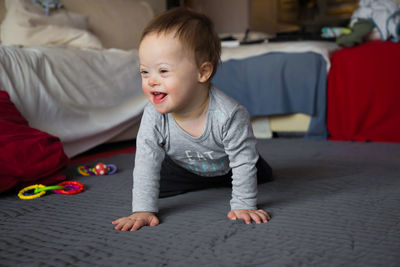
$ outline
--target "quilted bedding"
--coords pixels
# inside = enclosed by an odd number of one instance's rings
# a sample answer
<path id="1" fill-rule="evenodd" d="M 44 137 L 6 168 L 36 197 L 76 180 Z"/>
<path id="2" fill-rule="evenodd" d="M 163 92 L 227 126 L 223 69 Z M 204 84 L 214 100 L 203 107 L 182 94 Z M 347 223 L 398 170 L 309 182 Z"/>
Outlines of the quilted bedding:
<path id="1" fill-rule="evenodd" d="M 0 266 L 235 266 L 400 266 L 400 144 L 378 143 L 359 143 L 305 140 L 301 139 L 259 140 L 258 149 L 275 170 L 275 181 L 259 186 L 259 206 L 272 213 L 272 220 L 265 224 L 246 225 L 239 221 L 229 221 L 226 217 L 229 208 L 230 188 L 202 190 L 160 200 L 160 225 L 156 227 L 146 227 L 136 232 L 122 232 L 113 230 L 112 219 L 130 214 L 133 159 L 133 155 L 121 154 L 101 161 L 118 165 L 120 171 L 112 176 L 92 177 L 79 177 L 73 165 L 64 171 L 70 179 L 82 182 L 87 189 L 81 194 L 68 196 L 49 193 L 35 200 L 19 200 L 15 193 L 0 196 Z"/>

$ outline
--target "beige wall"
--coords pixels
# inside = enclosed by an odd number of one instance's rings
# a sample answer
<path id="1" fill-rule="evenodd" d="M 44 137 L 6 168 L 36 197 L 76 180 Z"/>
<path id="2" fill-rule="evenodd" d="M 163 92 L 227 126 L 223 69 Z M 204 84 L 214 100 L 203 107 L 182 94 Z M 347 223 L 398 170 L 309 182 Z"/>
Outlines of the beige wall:
<path id="1" fill-rule="evenodd" d="M 250 24 L 250 0 L 193 0 L 189 1 L 191 6 L 196 10 L 205 14 L 214 22 L 217 33 L 229 33 L 245 32 Z"/>
<path id="2" fill-rule="evenodd" d="M 154 10 L 155 14 L 158 14 L 166 10 L 166 0 L 144 0 L 146 1 L 151 5 Z M 4 17 L 5 9 L 5 5 L 4 7 L 5 0 L 0 0 L 0 18 L 2 18 Z M 85 0 L 81 0 L 83 1 Z"/>
<path id="3" fill-rule="evenodd" d="M 212 19 L 218 33 L 235 33 L 244 32 L 248 27 L 253 31 L 259 31 L 273 34 L 279 31 L 297 30 L 299 28 L 278 23 L 278 18 L 277 14 L 278 8 L 278 0 L 187 0 L 186 3 L 196 10 L 204 13 Z"/>
<path id="4" fill-rule="evenodd" d="M 161 13 L 166 10 L 166 0 L 144 0 L 146 1 L 151 5 L 153 9 L 155 14 L 157 14 Z"/>
<path id="5" fill-rule="evenodd" d="M 1 23 L 4 17 L 6 12 L 5 8 L 5 4 L 4 0 L 0 0 L 0 23 Z M 1 37 L 0 39 L 0 44 L 1 42 Z"/>
<path id="6" fill-rule="evenodd" d="M 0 0 L 0 23 L 1 21 L 4 16 L 6 11 L 5 8 L 5 4 L 4 0 Z"/>

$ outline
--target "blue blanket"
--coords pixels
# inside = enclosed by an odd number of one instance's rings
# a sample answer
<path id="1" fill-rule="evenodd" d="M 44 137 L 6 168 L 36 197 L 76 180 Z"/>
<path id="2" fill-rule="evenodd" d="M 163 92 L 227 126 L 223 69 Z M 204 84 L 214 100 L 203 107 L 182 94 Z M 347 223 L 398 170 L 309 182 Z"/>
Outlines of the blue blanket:
<path id="1" fill-rule="evenodd" d="M 298 53 L 292 53 L 274 52 L 238 60 L 229 60 L 221 63 L 217 72 L 213 79 L 213 84 L 245 106 L 249 112 L 251 116 L 260 116 L 299 113 L 307 114 L 311 116 L 310 124 L 305 137 L 312 139 L 318 139 L 322 140 L 327 139 L 328 134 L 326 124 L 326 93 L 327 79 L 326 62 L 322 56 L 314 52 Z"/>

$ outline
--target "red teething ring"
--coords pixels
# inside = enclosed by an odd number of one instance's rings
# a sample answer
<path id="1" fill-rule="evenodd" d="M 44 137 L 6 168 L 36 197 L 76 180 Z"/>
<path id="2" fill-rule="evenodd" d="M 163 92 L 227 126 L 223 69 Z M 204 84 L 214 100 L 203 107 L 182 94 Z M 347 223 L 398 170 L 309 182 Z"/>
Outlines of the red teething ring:
<path id="1" fill-rule="evenodd" d="M 57 185 L 66 187 L 66 189 L 64 190 L 53 190 L 55 193 L 68 195 L 77 194 L 83 191 L 84 189 L 83 185 L 80 183 L 76 181 L 65 181 L 60 183 Z"/>

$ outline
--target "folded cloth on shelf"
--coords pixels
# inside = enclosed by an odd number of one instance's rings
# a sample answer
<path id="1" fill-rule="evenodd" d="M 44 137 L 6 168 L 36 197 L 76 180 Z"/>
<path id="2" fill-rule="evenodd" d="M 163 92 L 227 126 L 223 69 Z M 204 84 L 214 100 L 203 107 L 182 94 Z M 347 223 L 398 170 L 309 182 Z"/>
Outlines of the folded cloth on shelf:
<path id="1" fill-rule="evenodd" d="M 359 4 L 359 8 L 354 12 L 351 18 L 350 24 L 351 28 L 359 19 L 370 19 L 375 25 L 379 31 L 382 41 L 390 40 L 392 39 L 396 42 L 400 40 L 400 34 L 399 30 L 400 24 L 400 9 L 398 5 L 391 0 L 360 0 Z"/>

